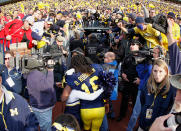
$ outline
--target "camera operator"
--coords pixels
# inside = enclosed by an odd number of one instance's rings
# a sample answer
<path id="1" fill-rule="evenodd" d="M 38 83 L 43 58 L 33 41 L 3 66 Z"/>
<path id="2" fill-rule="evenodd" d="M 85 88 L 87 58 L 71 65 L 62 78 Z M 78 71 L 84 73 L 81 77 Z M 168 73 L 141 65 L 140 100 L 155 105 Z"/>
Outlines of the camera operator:
<path id="1" fill-rule="evenodd" d="M 31 107 L 32 105 L 32 110 L 33 110 L 39 122 L 40 127 L 40 131 L 41 130 L 51 131 L 52 117 L 52 109 L 56 102 L 56 94 L 53 84 L 54 86 L 54 81 L 53 70 L 54 69 L 46 67 L 48 68 L 44 68 L 44 70 L 40 71 L 37 69 L 36 68 L 30 71 L 27 75 L 27 86 L 29 97 L 29 102 Z M 52 60 L 48 60 L 47 63 L 47 64 L 52 66 L 51 67 L 54 65 L 54 61 Z M 35 65 L 38 63 L 32 63 Z M 29 64 L 33 64 L 31 63 L 26 63 Z"/>
<path id="2" fill-rule="evenodd" d="M 138 78 L 138 74 L 136 70 L 136 66 L 137 66 L 135 58 L 138 54 L 136 53 L 129 53 L 123 60 L 123 62 L 121 66 L 121 72 L 123 88 L 122 94 L 123 96 L 121 105 L 120 110 L 119 118 L 117 119 L 118 121 L 122 120 L 125 116 L 127 111 L 128 105 L 128 101 L 131 95 L 133 105 L 135 105 L 136 99 L 138 88 L 137 88 L 140 82 L 140 79 Z M 139 51 L 139 48 L 141 48 L 141 44 L 137 40 L 133 40 L 130 44 L 130 51 Z"/>

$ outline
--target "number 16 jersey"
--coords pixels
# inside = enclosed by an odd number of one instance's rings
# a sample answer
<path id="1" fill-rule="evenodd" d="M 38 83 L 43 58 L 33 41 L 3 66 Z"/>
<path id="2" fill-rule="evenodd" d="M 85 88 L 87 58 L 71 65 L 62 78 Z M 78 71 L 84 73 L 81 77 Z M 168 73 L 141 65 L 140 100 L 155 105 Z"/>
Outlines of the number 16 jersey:
<path id="1" fill-rule="evenodd" d="M 71 75 L 66 75 L 66 81 L 69 86 L 73 89 L 88 93 L 88 94 L 96 92 L 97 90 L 101 88 L 99 85 L 100 84 L 99 75 L 101 71 L 103 71 L 102 67 L 100 65 L 96 64 L 92 64 L 92 68 L 93 72 L 91 74 L 81 73 L 80 72 L 74 73 Z M 103 97 L 103 96 L 101 93 L 100 96 L 96 99 L 92 101 L 89 101 L 81 99 L 80 101 L 81 109 L 95 108 L 102 107 L 104 106 Z"/>

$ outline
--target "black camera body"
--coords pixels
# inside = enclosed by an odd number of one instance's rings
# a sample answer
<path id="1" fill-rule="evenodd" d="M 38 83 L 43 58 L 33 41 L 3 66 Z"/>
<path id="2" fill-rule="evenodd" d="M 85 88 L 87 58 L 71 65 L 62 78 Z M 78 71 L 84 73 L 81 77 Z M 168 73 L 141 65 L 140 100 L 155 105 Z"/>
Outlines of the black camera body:
<path id="1" fill-rule="evenodd" d="M 174 113 L 174 115 L 170 117 L 166 120 L 164 122 L 164 126 L 167 127 L 176 127 L 175 131 L 176 129 L 176 131 L 180 131 L 181 127 L 181 112 L 177 113 Z"/>
<path id="2" fill-rule="evenodd" d="M 152 24 L 152 27 L 161 32 L 165 34 L 167 33 L 168 24 L 167 21 L 167 17 L 166 16 L 162 14 L 157 14 L 159 15 L 155 16 Z"/>
<path id="3" fill-rule="evenodd" d="M 136 64 L 139 64 L 143 62 L 144 61 L 150 61 L 151 60 L 152 62 L 153 56 L 153 49 L 152 48 L 148 48 L 148 49 L 136 51 L 132 51 L 131 53 L 136 54 L 138 54 L 134 56 L 135 58 Z"/>
<path id="4" fill-rule="evenodd" d="M 140 3 L 138 2 L 134 3 L 138 6 Z"/>
<path id="5" fill-rule="evenodd" d="M 15 67 L 21 70 L 24 75 L 25 72 L 25 74 L 30 72 L 31 70 L 36 69 L 40 70 L 41 71 L 45 69 L 46 68 L 52 68 L 55 66 L 51 64 L 48 64 L 48 60 L 53 60 L 55 64 L 57 63 L 61 64 L 62 63 L 61 59 L 62 53 L 55 53 L 51 54 L 49 53 L 45 53 L 43 54 L 32 54 L 31 56 L 27 55 L 22 56 L 24 57 L 18 57 L 20 58 L 16 57 L 14 59 L 14 57 L 10 59 L 10 67 L 14 68 Z"/>

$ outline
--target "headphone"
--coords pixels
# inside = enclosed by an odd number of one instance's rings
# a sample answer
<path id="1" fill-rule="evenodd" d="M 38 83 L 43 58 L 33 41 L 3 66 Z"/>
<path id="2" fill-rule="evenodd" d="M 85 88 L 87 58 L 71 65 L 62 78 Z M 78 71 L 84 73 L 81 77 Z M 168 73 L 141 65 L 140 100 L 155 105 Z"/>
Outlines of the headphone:
<path id="1" fill-rule="evenodd" d="M 154 47 L 159 49 L 159 56 L 161 59 L 165 58 L 164 52 L 162 47 L 159 45 L 158 45 Z"/>

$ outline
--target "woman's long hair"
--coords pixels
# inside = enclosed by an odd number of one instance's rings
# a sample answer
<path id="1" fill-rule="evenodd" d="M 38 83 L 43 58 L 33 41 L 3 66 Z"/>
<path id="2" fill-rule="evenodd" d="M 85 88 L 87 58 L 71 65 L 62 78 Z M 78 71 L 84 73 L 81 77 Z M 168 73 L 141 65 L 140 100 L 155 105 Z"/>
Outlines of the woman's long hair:
<path id="1" fill-rule="evenodd" d="M 76 118 L 74 118 L 76 117 L 70 114 L 62 114 L 56 118 L 55 122 L 60 124 L 65 127 L 69 127 L 74 129 L 76 131 L 81 131 L 80 128 L 79 124 Z"/>
<path id="2" fill-rule="evenodd" d="M 152 72 L 148 80 L 147 84 L 148 92 L 154 94 L 154 93 L 156 94 L 160 93 L 161 90 L 164 86 L 165 88 L 165 89 L 162 93 L 161 95 L 165 95 L 170 89 L 169 73 L 169 70 L 167 64 L 165 63 L 166 62 L 160 59 L 157 60 L 155 60 L 153 64 L 152 71 Z M 164 69 L 166 72 L 167 73 L 165 77 L 162 82 L 158 84 L 157 82 L 156 84 L 156 82 L 153 75 L 153 69 L 155 65 L 156 65 Z"/>
<path id="3" fill-rule="evenodd" d="M 81 55 L 75 55 L 77 56 L 73 56 L 71 60 L 71 68 L 74 68 L 76 73 L 77 72 L 92 74 L 91 73 L 93 72 L 92 67 L 90 62 L 89 64 L 89 62 L 86 58 L 85 56 Z"/>

